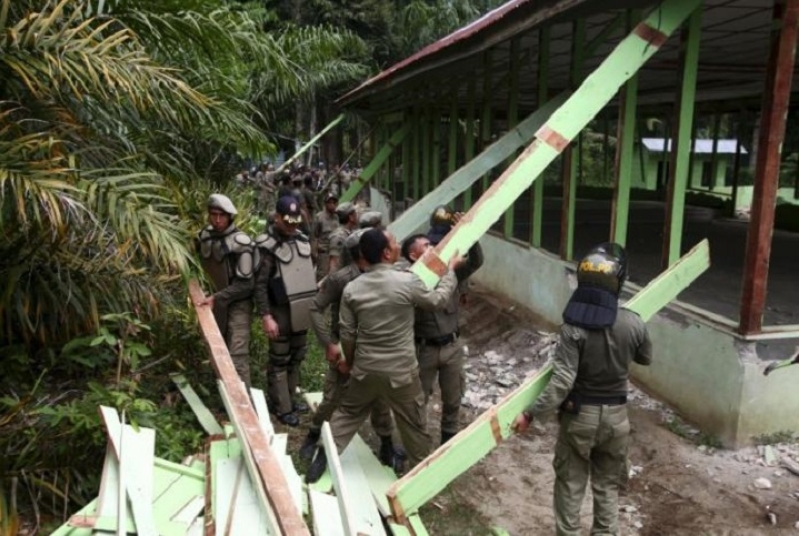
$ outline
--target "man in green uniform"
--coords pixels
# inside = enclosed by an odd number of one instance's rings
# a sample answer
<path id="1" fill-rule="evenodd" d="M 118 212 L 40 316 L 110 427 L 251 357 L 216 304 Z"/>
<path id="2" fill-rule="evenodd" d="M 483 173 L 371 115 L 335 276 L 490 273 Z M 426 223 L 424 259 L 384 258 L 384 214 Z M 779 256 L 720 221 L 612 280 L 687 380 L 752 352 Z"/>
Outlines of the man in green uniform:
<path id="1" fill-rule="evenodd" d="M 328 274 L 329 270 L 329 261 L 330 239 L 332 233 L 339 225 L 336 211 L 338 200 L 336 196 L 332 194 L 326 194 L 324 205 L 324 209 L 316 214 L 313 227 L 312 234 L 313 238 L 312 242 L 315 252 L 315 257 L 317 261 L 316 277 L 318 281 Z"/>
<path id="2" fill-rule="evenodd" d="M 442 406 L 440 429 L 441 433 L 441 444 L 445 443 L 459 432 L 459 413 L 465 385 L 464 363 L 466 358 L 462 344 L 458 344 L 459 334 L 458 320 L 461 300 L 461 289 L 466 287 L 468 278 L 482 266 L 484 258 L 478 242 L 468 251 L 467 262 L 455 271 L 458 282 L 458 286 L 444 309 L 433 311 L 421 309 L 416 309 L 414 329 L 420 377 L 427 402 L 432 393 L 437 378 L 440 387 Z M 461 216 L 444 211 L 450 219 L 446 221 L 440 221 L 435 219 L 438 208 L 431 219 L 431 227 L 427 235 L 414 235 L 403 244 L 402 253 L 410 264 L 416 262 L 429 247 L 437 245 Z"/>
<path id="3" fill-rule="evenodd" d="M 359 241 L 363 231 L 355 230 L 347 239 L 345 244 L 352 258 L 353 262 L 331 274 L 323 280 L 311 308 L 311 317 L 315 333 L 320 344 L 325 350 L 325 356 L 329 364 L 323 392 L 323 398 L 312 420 L 308 435 L 300 450 L 300 458 L 310 459 L 316 450 L 323 423 L 329 420 L 338 406 L 350 376 L 339 371 L 339 362 L 342 358 L 339 343 L 339 310 L 340 302 L 345 286 L 361 275 L 367 265 L 360 256 Z M 377 401 L 371 409 L 371 424 L 381 441 L 379 458 L 384 465 L 394 466 L 396 455 L 392 440 L 392 420 L 389 406 L 384 401 Z M 312 465 L 307 474 L 308 480 L 312 482 L 318 479 L 324 469 Z M 330 306 L 330 318 L 329 327 L 324 315 Z"/>
<path id="4" fill-rule="evenodd" d="M 198 234 L 197 247 L 201 259 L 201 263 L 211 282 L 214 292 L 204 300 L 203 304 L 211 306 L 222 336 L 225 338 L 232 361 L 242 381 L 250 386 L 249 348 L 253 285 L 256 265 L 254 243 L 250 237 L 237 229 L 233 221 L 237 211 L 231 200 L 223 194 L 211 194 L 207 204 L 209 225 Z"/>
<path id="5" fill-rule="evenodd" d="M 363 229 L 368 228 L 382 228 L 382 212 L 371 210 L 373 211 L 367 211 L 360 215 L 359 220 L 359 227 Z"/>
<path id="6" fill-rule="evenodd" d="M 580 511 L 587 483 L 590 476 L 594 501 L 592 535 L 618 535 L 618 491 L 626 466 L 630 428 L 626 406 L 628 371 L 632 361 L 645 366 L 651 363 L 652 349 L 646 325 L 636 313 L 618 307 L 618 296 L 627 274 L 626 251 L 616 243 L 603 243 L 590 251 L 579 263 L 577 272 L 578 286 L 564 310 L 559 344 L 554 357 L 552 379 L 535 403 L 515 419 L 514 430 L 524 432 L 534 418 L 560 407 L 560 428 L 553 465 L 555 470 L 554 505 L 557 536 L 576 536 L 581 534 Z"/>
<path id="7" fill-rule="evenodd" d="M 336 209 L 336 214 L 338 219 L 339 225 L 330 235 L 329 248 L 328 273 L 333 273 L 349 261 L 347 248 L 345 246 L 345 242 L 347 238 L 354 230 L 358 228 L 358 216 L 355 205 L 350 202 L 345 202 L 338 205 Z"/>
<path id="8" fill-rule="evenodd" d="M 254 294 L 258 313 L 262 317 L 263 328 L 269 339 L 269 362 L 267 370 L 268 389 L 270 408 L 277 414 L 280 421 L 289 426 L 297 426 L 300 422 L 295 412 L 308 410 L 307 405 L 293 401 L 299 382 L 300 365 L 307 352 L 306 334 L 310 324 L 310 307 L 316 292 L 316 284 L 311 256 L 311 246 L 307 237 L 298 231 L 302 218 L 299 200 L 290 196 L 283 196 L 277 202 L 275 220 L 266 233 L 256 238 L 256 245 L 260 253 L 261 261 L 257 274 Z"/>
<path id="9" fill-rule="evenodd" d="M 424 395 L 419 378 L 413 335 L 414 307 L 441 308 L 446 305 L 457 283 L 454 271 L 464 260 L 456 255 L 449 263 L 449 269 L 434 289 L 428 289 L 414 273 L 392 269 L 399 256 L 399 247 L 393 235 L 380 229 L 369 229 L 360 238 L 361 254 L 368 266 L 365 273 L 347 285 L 342 296 L 340 312 L 340 337 L 344 357 L 339 370 L 350 375 L 349 385 L 331 421 L 331 428 L 338 451 L 342 451 L 367 417 L 376 401 L 382 400 L 390 406 L 411 465 L 416 465 L 426 457 L 430 450 L 430 439 L 427 429 Z M 324 461 L 325 452 L 321 449 L 317 457 Z"/>

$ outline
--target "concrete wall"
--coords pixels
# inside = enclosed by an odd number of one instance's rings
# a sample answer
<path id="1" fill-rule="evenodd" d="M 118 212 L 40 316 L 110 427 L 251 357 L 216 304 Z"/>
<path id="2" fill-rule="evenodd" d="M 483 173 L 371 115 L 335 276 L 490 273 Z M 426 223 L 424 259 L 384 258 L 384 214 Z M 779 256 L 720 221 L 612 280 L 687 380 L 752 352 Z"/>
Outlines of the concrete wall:
<path id="1" fill-rule="evenodd" d="M 704 432 L 717 436 L 727 445 L 743 445 L 754 436 L 788 430 L 799 432 L 799 366 L 782 369 L 767 377 L 763 376 L 764 363 L 757 357 L 754 344 L 742 341 L 727 324 L 706 319 L 675 304 L 663 311 L 648 323 L 655 351 L 654 364 L 649 367 L 635 366 L 632 372 L 636 383 L 648 392 L 676 409 L 683 417 L 699 426 Z M 566 263 L 546 252 L 508 241 L 489 233 L 480 240 L 485 253 L 485 266 L 472 277 L 482 286 L 519 303 L 553 324 L 561 323 L 561 313 L 576 282 L 571 263 Z"/>

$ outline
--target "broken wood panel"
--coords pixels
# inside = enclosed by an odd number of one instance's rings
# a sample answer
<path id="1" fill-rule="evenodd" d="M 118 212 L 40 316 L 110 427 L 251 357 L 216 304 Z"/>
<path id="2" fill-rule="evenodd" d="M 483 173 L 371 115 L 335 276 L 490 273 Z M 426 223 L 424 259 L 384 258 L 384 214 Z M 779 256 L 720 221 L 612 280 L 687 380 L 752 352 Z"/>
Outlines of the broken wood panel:
<path id="1" fill-rule="evenodd" d="M 253 534 L 276 534 L 269 529 L 268 515 L 265 511 L 250 477 L 243 464 L 243 457 L 220 460 L 220 466 L 217 471 L 220 479 L 220 495 L 216 497 L 217 511 L 220 517 L 216 525 L 216 534 L 220 536 L 247 536 Z"/>
<path id="2" fill-rule="evenodd" d="M 280 519 L 280 513 L 273 509 L 274 504 L 264 482 L 260 481 L 258 458 L 266 452 L 270 459 L 269 475 L 279 475 L 280 481 L 280 490 L 281 508 L 293 515 L 300 515 L 300 511 L 294 506 L 285 476 L 274 453 L 267 443 L 265 449 L 251 450 L 242 438 L 245 436 L 234 418 L 234 425 L 247 471 L 253 478 L 256 491 L 262 506 L 268 518 L 267 523 L 270 534 L 295 534 L 288 530 L 281 529 L 285 524 L 284 520 Z M 229 416 L 233 417 L 233 404 L 222 380 L 218 380 L 218 388 Z M 292 523 L 292 530 L 304 530 L 310 536 L 306 525 L 300 517 L 301 526 L 296 526 L 296 521 Z M 255 425 L 265 442 L 265 437 L 260 429 L 260 425 Z M 245 386 L 239 381 L 238 384 L 243 391 Z M 247 405 L 252 412 L 248 399 Z M 217 505 L 218 512 L 222 505 Z M 284 504 L 287 498 L 289 504 Z"/>
<path id="3" fill-rule="evenodd" d="M 510 426 L 517 415 L 534 402 L 548 382 L 552 371 L 551 365 L 547 365 L 499 403 L 481 415 L 468 427 L 438 449 L 388 490 L 387 495 L 395 520 L 400 522 L 443 489 L 454 479 L 480 460 L 500 442 L 511 434 Z M 666 272 L 651 282 L 623 306 L 637 313 L 646 321 L 674 298 L 709 267 L 708 242 L 704 239 Z"/>
<path id="4" fill-rule="evenodd" d="M 353 512 L 354 504 L 350 502 L 350 496 L 348 492 L 348 486 L 341 467 L 337 449 L 330 428 L 329 424 L 326 420 L 322 427 L 322 438 L 327 458 L 327 465 L 333 481 L 333 487 L 336 493 L 343 530 L 346 536 L 356 536 L 355 528 L 353 524 L 354 517 Z"/>
<path id="5" fill-rule="evenodd" d="M 381 517 L 372 495 L 369 483 L 361 467 L 359 459 L 353 454 L 348 455 L 346 450 L 339 458 L 342 474 L 346 477 L 349 504 L 358 507 L 353 509 L 352 529 L 357 534 L 385 536 Z"/>
<path id="6" fill-rule="evenodd" d="M 568 93 L 562 93 L 545 104 L 500 138 L 442 182 L 437 188 L 409 208 L 388 226 L 388 230 L 394 234 L 399 242 L 427 223 L 436 206 L 449 203 L 468 189 L 485 174 L 514 154 L 532 139 L 537 131 L 551 115 L 567 98 Z"/>
<path id="7" fill-rule="evenodd" d="M 324 395 L 320 392 L 315 392 L 313 393 L 305 393 L 303 396 L 311 411 L 315 413 L 321 403 Z"/>
<path id="8" fill-rule="evenodd" d="M 94 499 L 76 513 L 70 516 L 69 520 L 53 532 L 50 536 L 90 536 L 92 533 L 92 525 L 97 507 L 98 499 Z"/>
<path id="9" fill-rule="evenodd" d="M 315 536 L 345 536 L 341 516 L 336 498 L 313 489 L 309 489 L 309 495 Z"/>
<path id="10" fill-rule="evenodd" d="M 127 425 L 122 425 L 116 410 L 102 405 L 99 410 L 107 431 L 109 442 L 119 463 L 119 476 L 125 483 L 125 488 L 130 501 L 137 533 L 143 536 L 157 536 L 157 532 L 153 512 L 153 486 L 155 430 L 141 427 L 138 431 Z M 119 502 L 125 501 L 125 497 L 119 498 Z"/>
<path id="11" fill-rule="evenodd" d="M 429 249 L 411 269 L 431 288 L 441 276 L 427 266 L 438 266 L 449 261 L 457 252 L 466 252 L 497 220 L 505 211 L 544 171 L 549 165 L 614 96 L 622 84 L 655 54 L 673 31 L 701 4 L 701 0 L 666 0 L 625 38 L 552 116 L 536 134 L 536 138 L 490 187 L 436 248 Z"/>
<path id="12" fill-rule="evenodd" d="M 203 428 L 208 435 L 222 434 L 223 430 L 212 413 L 208 409 L 191 386 L 183 374 L 172 374 L 170 376 L 191 408 Z"/>
<path id="13" fill-rule="evenodd" d="M 219 379 L 220 390 L 229 415 L 235 427 L 237 435 L 242 441 L 242 449 L 248 462 L 248 470 L 253 471 L 253 482 L 263 493 L 275 515 L 279 530 L 287 534 L 310 534 L 301 514 L 294 505 L 285 477 L 264 433 L 253 408 L 248 394 L 233 365 L 226 345 L 210 309 L 207 305 L 200 305 L 205 297 L 197 281 L 192 279 L 189 284 L 189 292 L 197 314 L 199 323 L 210 352 L 212 364 Z"/>
<path id="14" fill-rule="evenodd" d="M 260 425 L 271 444 L 275 433 L 274 429 L 268 409 L 263 391 L 255 388 L 250 388 L 251 397 L 257 414 Z"/>

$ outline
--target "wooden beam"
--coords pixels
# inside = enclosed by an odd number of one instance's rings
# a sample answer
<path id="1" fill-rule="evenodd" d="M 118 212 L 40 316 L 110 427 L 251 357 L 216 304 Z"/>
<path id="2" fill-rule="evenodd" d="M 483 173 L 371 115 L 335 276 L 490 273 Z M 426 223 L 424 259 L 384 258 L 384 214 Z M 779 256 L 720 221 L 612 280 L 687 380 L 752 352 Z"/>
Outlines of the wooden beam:
<path id="1" fill-rule="evenodd" d="M 536 400 L 549 381 L 552 371 L 551 365 L 547 365 L 533 377 L 479 417 L 468 427 L 433 453 L 387 490 L 387 497 L 395 520 L 400 522 L 441 491 L 454 479 L 480 460 L 502 441 L 512 435 L 511 426 L 516 416 Z M 705 239 L 670 268 L 637 293 L 624 307 L 638 313 L 645 322 L 671 301 L 710 266 L 708 243 Z"/>
<path id="2" fill-rule="evenodd" d="M 664 269 L 679 258 L 681 249 L 686 187 L 690 170 L 690 156 L 693 151 L 692 142 L 693 122 L 701 31 L 701 9 L 697 8 L 691 15 L 687 25 L 682 29 L 680 44 L 680 83 L 675 105 L 674 119 L 672 123 L 671 145 L 668 189 L 663 236 L 662 265 Z"/>
<path id="3" fill-rule="evenodd" d="M 372 160 L 364 169 L 360 176 L 355 179 L 347 190 L 339 200 L 341 203 L 351 201 L 375 175 L 380 168 L 385 163 L 396 147 L 400 145 L 410 130 L 410 123 L 406 122 L 396 131 L 392 134 L 387 143 L 380 148 L 375 156 Z"/>
<path id="4" fill-rule="evenodd" d="M 520 53 L 521 40 L 518 35 L 511 40 L 510 56 L 510 80 L 509 91 L 508 114 L 507 120 L 508 126 L 508 130 L 515 128 L 518 123 L 519 80 L 520 62 L 521 64 Z M 513 238 L 513 231 L 515 219 L 515 207 L 512 203 L 504 214 L 504 236 L 508 239 Z M 507 158 L 507 165 L 511 165 L 516 156 L 515 152 Z"/>
<path id="5" fill-rule="evenodd" d="M 298 150 L 295 154 L 285 161 L 275 172 L 276 174 L 281 172 L 289 166 L 293 162 L 308 150 L 328 132 L 340 123 L 345 118 L 345 114 L 342 113 L 315 136 Z"/>
<path id="6" fill-rule="evenodd" d="M 467 161 L 465 165 L 444 181 L 435 190 L 412 206 L 389 225 L 388 229 L 401 241 L 427 222 L 432 212 L 438 205 L 447 204 L 469 188 L 485 174 L 521 148 L 533 138 L 536 132 L 567 97 L 568 93 L 563 93 L 526 118 L 517 126 L 488 147 L 475 158 Z"/>
<path id="7" fill-rule="evenodd" d="M 779 186 L 779 171 L 794 69 L 799 21 L 799 0 L 788 0 L 774 3 L 774 19 L 779 25 L 778 34 L 773 34 L 763 99 L 760 129 L 758 133 L 758 147 L 751 215 L 748 231 L 741 301 L 740 332 L 746 334 L 759 332 L 762 326 L 766 297 L 768 274 L 777 190 Z"/>
<path id="8" fill-rule="evenodd" d="M 537 81 L 538 85 L 537 100 L 539 109 L 549 101 L 549 89 L 548 85 L 550 57 L 550 27 L 539 28 L 538 43 L 539 52 L 537 62 Z M 542 239 L 543 215 L 544 181 L 536 181 L 532 187 L 530 198 L 531 245 L 536 248 L 541 247 Z"/>
<path id="9" fill-rule="evenodd" d="M 223 430 L 212 413 L 208 409 L 199 397 L 183 374 L 171 374 L 170 376 L 191 408 L 206 433 L 210 435 L 222 434 Z"/>
<path id="10" fill-rule="evenodd" d="M 227 347 L 210 309 L 207 305 L 200 305 L 205 297 L 196 280 L 190 280 L 189 285 L 189 293 L 197 314 L 199 323 L 211 356 L 211 362 L 220 381 L 220 389 L 230 417 L 242 442 L 243 450 L 252 456 L 254 464 L 252 478 L 256 490 L 262 490 L 276 517 L 277 529 L 280 533 L 288 535 L 310 535 L 308 528 L 302 518 L 301 514 L 294 504 L 287 481 L 262 429 L 247 392 L 234 367 Z"/>
<path id="11" fill-rule="evenodd" d="M 467 106 L 465 122 L 464 151 L 464 165 L 468 165 L 474 157 L 476 136 L 475 137 L 476 81 L 474 77 L 470 77 L 468 81 L 467 92 Z M 472 206 L 472 186 L 468 186 L 464 192 L 464 209 L 467 210 Z"/>
<path id="12" fill-rule="evenodd" d="M 535 140 L 493 184 L 434 250 L 429 248 L 420 261 L 411 268 L 429 287 L 433 287 L 441 276 L 429 267 L 443 266 L 456 252 L 466 252 L 491 226 L 516 198 L 536 180 L 568 144 L 613 97 L 623 83 L 656 53 L 669 36 L 700 4 L 700 0 L 665 0 L 659 7 L 653 10 L 647 19 L 637 26 L 581 85 L 536 134 Z"/>

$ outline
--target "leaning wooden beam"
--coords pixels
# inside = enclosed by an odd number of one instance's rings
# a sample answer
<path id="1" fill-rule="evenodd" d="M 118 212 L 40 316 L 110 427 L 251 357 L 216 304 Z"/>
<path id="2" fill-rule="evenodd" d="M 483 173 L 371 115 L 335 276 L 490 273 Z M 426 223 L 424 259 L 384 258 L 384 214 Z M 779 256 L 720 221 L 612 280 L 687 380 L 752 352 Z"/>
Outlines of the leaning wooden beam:
<path id="1" fill-rule="evenodd" d="M 666 0 L 657 8 L 626 37 L 603 62 L 580 86 L 536 134 L 535 140 L 491 186 L 435 249 L 429 249 L 421 260 L 414 265 L 413 270 L 430 287 L 434 286 L 445 269 L 447 261 L 457 252 L 465 252 L 488 230 L 507 209 L 543 172 L 546 168 L 615 95 L 618 90 L 666 41 L 671 33 L 701 4 L 701 0 Z"/>
<path id="2" fill-rule="evenodd" d="M 480 460 L 501 442 L 512 434 L 511 425 L 517 415 L 536 400 L 548 382 L 552 372 L 551 365 L 547 365 L 533 377 L 479 417 L 468 427 L 462 431 L 389 488 L 386 494 L 395 520 L 402 522 L 412 513 L 442 490 L 454 479 Z M 671 301 L 710 266 L 708 243 L 705 239 L 665 272 L 651 282 L 623 306 L 637 313 L 646 321 Z"/>
<path id="3" fill-rule="evenodd" d="M 285 169 L 293 162 L 310 148 L 329 131 L 336 126 L 345 118 L 345 114 L 342 113 L 315 136 L 304 145 L 293 155 L 282 164 L 276 171 L 276 173 L 282 172 Z"/>
<path id="4" fill-rule="evenodd" d="M 355 179 L 347 190 L 341 196 L 339 201 L 342 202 L 352 201 L 355 197 L 363 188 L 375 175 L 380 168 L 388 159 L 396 147 L 400 145 L 408 134 L 410 130 L 411 123 L 406 121 L 400 129 L 396 131 L 389 139 L 387 143 L 382 146 L 369 164 L 364 169 L 360 176 Z"/>
<path id="5" fill-rule="evenodd" d="M 416 203 L 390 224 L 388 228 L 396 237 L 399 242 L 414 232 L 427 221 L 436 206 L 448 203 L 467 190 L 485 174 L 496 166 L 502 163 L 532 139 L 537 131 L 552 114 L 567 99 L 568 93 L 562 93 L 548 102 L 487 148 L 479 155 L 465 164 L 443 182 L 438 187 Z"/>
<path id="6" fill-rule="evenodd" d="M 198 320 L 211 355 L 211 362 L 216 372 L 228 400 L 223 400 L 228 407 L 229 416 L 236 427 L 237 435 L 241 439 L 243 450 L 253 457 L 254 464 L 252 477 L 253 483 L 258 490 L 263 490 L 276 516 L 279 532 L 288 535 L 310 535 L 309 530 L 299 511 L 294 504 L 288 484 L 277 459 L 269 446 L 269 442 L 261 427 L 247 392 L 236 371 L 210 308 L 200 304 L 205 297 L 196 279 L 189 282 L 189 292 L 198 316 Z"/>
<path id="7" fill-rule="evenodd" d="M 210 435 L 222 434 L 223 430 L 213 415 L 203 403 L 184 375 L 180 374 L 171 374 L 171 378 L 181 392 L 184 398 L 191 408 L 206 433 Z"/>

